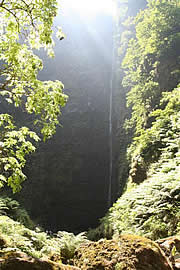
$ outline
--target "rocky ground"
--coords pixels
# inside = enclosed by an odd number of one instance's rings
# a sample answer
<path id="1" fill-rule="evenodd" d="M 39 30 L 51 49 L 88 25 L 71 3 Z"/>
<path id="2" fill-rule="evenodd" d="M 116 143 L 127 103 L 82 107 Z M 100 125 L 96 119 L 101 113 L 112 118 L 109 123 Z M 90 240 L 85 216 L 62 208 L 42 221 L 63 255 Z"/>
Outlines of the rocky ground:
<path id="1" fill-rule="evenodd" d="M 180 237 L 172 237 L 156 241 L 156 242 L 150 240 L 146 238 L 133 235 L 124 235 L 111 240 L 102 239 L 96 242 L 90 242 L 81 246 L 75 253 L 74 257 L 63 265 L 58 259 L 53 261 L 47 258 L 37 259 L 28 256 L 24 253 L 16 252 L 7 252 L 5 253 L 1 252 L 0 261 L 0 269 L 5 270 L 72 270 L 76 270 L 80 269 L 85 270 L 148 270 L 176 270 L 180 269 Z"/>

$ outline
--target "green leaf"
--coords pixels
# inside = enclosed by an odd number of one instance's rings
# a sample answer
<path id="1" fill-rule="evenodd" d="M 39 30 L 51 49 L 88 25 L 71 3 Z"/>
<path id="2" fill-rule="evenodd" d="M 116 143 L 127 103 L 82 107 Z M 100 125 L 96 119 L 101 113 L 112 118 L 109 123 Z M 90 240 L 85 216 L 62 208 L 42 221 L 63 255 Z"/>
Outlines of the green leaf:
<path id="1" fill-rule="evenodd" d="M 0 176 L 0 181 L 7 182 L 6 176 L 5 178 L 1 173 Z"/>

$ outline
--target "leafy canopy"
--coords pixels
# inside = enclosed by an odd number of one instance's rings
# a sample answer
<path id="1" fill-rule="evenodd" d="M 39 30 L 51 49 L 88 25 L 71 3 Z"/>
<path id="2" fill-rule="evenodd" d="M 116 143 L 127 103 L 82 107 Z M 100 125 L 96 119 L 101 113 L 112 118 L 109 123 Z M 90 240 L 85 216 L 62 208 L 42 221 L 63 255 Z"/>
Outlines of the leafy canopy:
<path id="1" fill-rule="evenodd" d="M 68 97 L 63 93 L 63 84 L 59 81 L 40 81 L 38 78 L 38 73 L 43 67 L 43 61 L 34 53 L 40 49 L 45 49 L 50 58 L 54 56 L 53 48 L 54 42 L 52 37 L 53 33 L 53 20 L 57 12 L 57 0 L 10 0 L 12 1 L 1 0 L 0 3 L 0 99 L 5 101 L 16 107 L 20 107 L 22 111 L 34 115 L 34 125 L 38 125 L 40 130 L 40 134 L 34 133 L 27 127 L 16 128 L 12 115 L 4 114 L 0 114 L 0 167 L 1 169 L 0 182 L 1 187 L 5 182 L 12 188 L 14 192 L 20 189 L 20 184 L 26 178 L 22 170 L 26 162 L 26 155 L 36 150 L 32 142 L 40 139 L 39 137 L 41 134 L 44 140 L 49 138 L 56 132 L 56 127 L 59 123 L 59 117 L 61 113 L 60 107 L 65 106 Z M 62 38 L 63 34 L 60 27 L 56 29 L 57 37 Z"/>

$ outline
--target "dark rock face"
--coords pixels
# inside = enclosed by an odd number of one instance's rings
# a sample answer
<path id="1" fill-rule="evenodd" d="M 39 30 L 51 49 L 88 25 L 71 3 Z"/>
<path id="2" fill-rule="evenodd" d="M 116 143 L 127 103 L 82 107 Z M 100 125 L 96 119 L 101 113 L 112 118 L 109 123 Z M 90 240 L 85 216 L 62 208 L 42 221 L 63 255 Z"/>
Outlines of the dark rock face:
<path id="1" fill-rule="evenodd" d="M 129 34 L 129 39 L 133 37 L 135 33 L 135 29 L 129 25 L 125 26 L 124 23 L 128 17 L 132 17 L 136 16 L 140 9 L 145 9 L 147 2 L 146 0 L 136 0 L 138 1 L 130 0 L 126 1 L 116 0 L 117 7 L 119 16 L 114 27 L 114 35 L 113 37 L 114 41 L 113 48 L 114 52 L 113 63 L 113 86 L 112 101 L 113 105 L 112 112 L 112 124 L 113 134 L 112 138 L 113 158 L 112 186 L 112 193 L 113 201 L 115 201 L 122 193 L 127 181 L 129 170 L 129 165 L 127 159 L 127 148 L 130 143 L 132 138 L 132 135 L 129 131 L 128 135 L 124 127 L 125 120 L 129 118 L 131 113 L 130 109 L 126 105 L 126 96 L 129 90 L 129 87 L 123 87 L 122 81 L 124 76 L 124 71 L 121 65 L 127 49 L 128 45 L 128 36 Z"/>
<path id="2" fill-rule="evenodd" d="M 61 79 L 65 86 L 65 91 L 69 96 L 69 100 L 67 105 L 63 110 L 61 121 L 63 128 L 58 128 L 57 133 L 53 138 L 45 144 L 42 143 L 36 154 L 30 158 L 29 163 L 26 168 L 26 172 L 28 179 L 24 184 L 24 188 L 18 196 L 21 201 L 29 211 L 33 219 L 46 228 L 53 231 L 62 230 L 78 232 L 96 226 L 100 217 L 104 216 L 107 209 L 107 195 L 109 176 L 109 92 L 111 73 L 112 57 L 112 18 L 104 16 L 100 16 L 89 21 L 72 14 L 73 15 L 62 19 L 60 23 L 67 37 L 55 48 L 56 58 L 51 61 L 45 58 L 45 64 L 46 68 L 41 75 L 42 80 L 52 79 Z"/>
<path id="3" fill-rule="evenodd" d="M 101 270 L 105 269 L 108 270 L 112 269 L 129 270 L 172 270 L 172 266 L 168 260 L 164 255 L 161 249 L 152 241 L 142 237 L 130 235 L 123 235 L 119 239 L 109 240 L 105 240 L 103 239 L 97 242 L 93 242 L 87 245 L 88 246 L 83 246 L 78 250 L 74 260 L 74 265 L 78 266 L 83 270 L 91 269 L 92 270 Z"/>

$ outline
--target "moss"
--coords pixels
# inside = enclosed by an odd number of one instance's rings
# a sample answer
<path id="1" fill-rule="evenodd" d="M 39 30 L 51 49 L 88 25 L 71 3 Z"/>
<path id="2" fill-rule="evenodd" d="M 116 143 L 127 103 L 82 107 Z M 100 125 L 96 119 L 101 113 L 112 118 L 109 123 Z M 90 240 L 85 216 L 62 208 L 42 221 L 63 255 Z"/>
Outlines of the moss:
<path id="1" fill-rule="evenodd" d="M 162 253 L 158 245 L 152 241 L 143 237 L 136 236 L 132 235 L 124 235 L 116 239 L 110 240 L 103 239 L 96 242 L 92 242 L 79 248 L 77 252 L 73 261 L 74 265 L 79 267 L 83 270 L 100 270 L 104 269 L 108 270 L 112 269 L 121 270 L 170 270 L 171 268 L 166 259 Z"/>

